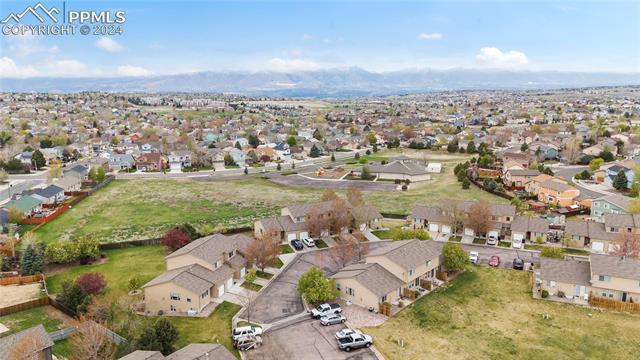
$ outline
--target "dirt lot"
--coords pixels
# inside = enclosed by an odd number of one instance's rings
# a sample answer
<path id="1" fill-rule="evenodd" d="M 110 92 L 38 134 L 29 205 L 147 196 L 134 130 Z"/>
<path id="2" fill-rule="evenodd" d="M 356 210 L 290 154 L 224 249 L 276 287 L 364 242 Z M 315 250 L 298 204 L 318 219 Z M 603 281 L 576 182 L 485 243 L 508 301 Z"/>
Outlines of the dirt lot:
<path id="1" fill-rule="evenodd" d="M 31 283 L 33 284 L 21 285 L 16 285 L 0 286 L 0 307 L 4 307 L 13 305 L 27 301 L 38 297 L 40 293 L 41 285 L 40 283 Z"/>

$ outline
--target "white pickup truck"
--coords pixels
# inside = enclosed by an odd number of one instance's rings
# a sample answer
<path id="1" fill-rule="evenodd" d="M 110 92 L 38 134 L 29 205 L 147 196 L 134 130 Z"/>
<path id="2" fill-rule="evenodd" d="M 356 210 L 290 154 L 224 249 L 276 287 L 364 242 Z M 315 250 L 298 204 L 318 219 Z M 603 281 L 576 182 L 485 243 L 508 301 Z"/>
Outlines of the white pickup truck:
<path id="1" fill-rule="evenodd" d="M 330 304 L 324 303 L 311 310 L 311 314 L 313 318 L 321 318 L 321 317 L 333 314 L 337 314 L 342 312 L 342 310 L 339 304 Z"/>

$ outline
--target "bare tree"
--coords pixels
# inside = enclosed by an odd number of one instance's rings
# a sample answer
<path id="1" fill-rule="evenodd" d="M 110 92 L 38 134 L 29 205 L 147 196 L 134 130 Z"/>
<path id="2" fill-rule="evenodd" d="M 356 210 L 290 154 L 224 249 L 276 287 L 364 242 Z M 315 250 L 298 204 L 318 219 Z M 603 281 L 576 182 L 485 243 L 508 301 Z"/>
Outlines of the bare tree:
<path id="1" fill-rule="evenodd" d="M 338 200 L 339 198 L 337 194 L 331 189 L 326 189 L 321 196 L 321 201 L 327 201 Z"/>
<path id="2" fill-rule="evenodd" d="M 239 296 L 241 304 L 244 309 L 244 310 L 243 314 L 247 322 L 251 323 L 251 319 L 253 312 L 254 314 L 255 306 L 255 300 L 257 296 L 257 292 L 252 291 L 248 291 L 247 293 L 246 291 L 246 296 Z"/>
<path id="3" fill-rule="evenodd" d="M 70 338 L 70 343 L 72 350 L 72 354 L 71 359 L 78 360 L 90 359 L 107 360 L 113 358 L 115 351 L 115 347 L 112 341 L 107 334 L 107 328 L 91 320 L 87 320 L 81 319 L 81 322 L 76 331 Z"/>
<path id="4" fill-rule="evenodd" d="M 569 141 L 568 141 L 566 145 L 565 146 L 565 156 L 567 160 L 570 164 L 574 164 L 577 162 L 582 149 L 581 148 L 581 143 L 579 139 L 573 139 Z"/>
<path id="5" fill-rule="evenodd" d="M 462 227 L 465 214 L 456 201 L 453 201 L 447 204 L 446 204 L 441 208 L 445 216 L 448 218 L 451 225 L 451 229 L 453 234 L 457 234 Z"/>
<path id="6" fill-rule="evenodd" d="M 624 257 L 630 257 L 640 259 L 640 237 L 638 234 L 626 233 L 621 233 L 615 241 L 616 247 L 615 251 L 613 253 L 614 255 Z"/>
<path id="7" fill-rule="evenodd" d="M 332 247 L 326 251 L 325 255 L 339 267 L 341 268 L 346 266 L 356 260 L 358 255 L 355 250 L 356 250 L 352 244 L 348 244 L 344 245 L 339 244 Z"/>
<path id="8" fill-rule="evenodd" d="M 364 201 L 362 193 L 359 189 L 355 188 L 349 188 L 346 193 L 347 201 L 353 206 L 359 206 L 364 205 Z"/>
<path id="9" fill-rule="evenodd" d="M 274 234 L 274 231 L 270 231 L 267 229 L 263 236 L 254 239 L 248 244 L 244 250 L 244 255 L 247 260 L 264 271 L 265 267 L 280 254 L 280 240 L 279 236 Z"/>
<path id="10" fill-rule="evenodd" d="M 492 214 L 489 203 L 484 200 L 482 200 L 475 203 L 470 207 L 467 219 L 467 225 L 474 230 L 475 235 L 479 236 L 486 233 L 489 229 L 491 221 Z"/>
<path id="11" fill-rule="evenodd" d="M 41 338 L 34 333 L 29 333 L 24 336 L 15 344 L 13 346 L 9 352 L 7 359 L 10 360 L 39 360 L 43 358 L 41 350 L 43 349 L 45 345 Z"/>
<path id="12" fill-rule="evenodd" d="M 333 233 L 340 233 L 344 229 L 350 227 L 353 223 L 353 218 L 349 209 L 348 205 L 346 201 L 342 199 L 338 199 L 333 202 L 330 211 L 330 228 Z"/>
<path id="13" fill-rule="evenodd" d="M 313 207 L 307 214 L 305 222 L 306 229 L 307 229 L 312 237 L 320 237 L 323 231 L 329 230 L 330 226 L 330 219 L 327 213 L 323 212 L 321 208 L 317 207 Z"/>

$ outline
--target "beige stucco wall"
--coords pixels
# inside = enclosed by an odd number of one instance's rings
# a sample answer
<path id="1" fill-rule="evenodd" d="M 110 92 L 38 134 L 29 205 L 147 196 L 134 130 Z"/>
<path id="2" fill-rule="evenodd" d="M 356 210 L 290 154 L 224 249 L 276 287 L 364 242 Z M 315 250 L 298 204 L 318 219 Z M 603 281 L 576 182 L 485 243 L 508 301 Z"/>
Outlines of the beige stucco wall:
<path id="1" fill-rule="evenodd" d="M 171 313 L 170 306 L 173 305 L 176 307 L 176 311 L 184 313 L 191 309 L 199 311 L 211 301 L 210 292 L 203 298 L 200 297 L 201 294 L 196 294 L 173 283 L 170 282 L 144 288 L 146 310 L 153 314 L 157 314 L 160 309 L 165 313 Z M 171 300 L 170 295 L 173 292 L 180 294 L 180 300 Z M 188 296 L 191 300 L 191 302 L 187 301 Z"/>
<path id="2" fill-rule="evenodd" d="M 640 280 L 624 279 L 623 278 L 611 277 L 609 282 L 603 282 L 599 281 L 599 274 L 592 274 L 591 284 L 594 289 L 594 292 L 602 290 L 602 289 L 609 290 L 616 292 L 615 300 L 621 300 L 622 292 L 626 292 L 630 294 L 635 294 L 634 300 L 640 300 Z"/>
<path id="3" fill-rule="evenodd" d="M 171 270 L 177 268 L 194 264 L 199 264 L 206 268 L 211 270 L 215 270 L 212 264 L 205 261 L 189 254 L 178 256 L 166 259 L 166 266 L 167 270 Z M 218 266 L 222 265 L 222 258 L 220 258 Z"/>
<path id="4" fill-rule="evenodd" d="M 565 295 L 571 296 L 575 296 L 576 290 L 576 284 L 572 284 L 561 282 L 556 282 L 554 287 L 550 287 L 547 280 L 543 280 L 541 286 L 542 290 L 547 290 L 551 296 L 557 296 L 557 292 L 561 291 L 565 293 Z M 585 286 L 584 294 L 589 294 L 590 288 L 587 286 Z"/>
<path id="5" fill-rule="evenodd" d="M 346 278 L 344 279 L 336 279 L 336 285 L 340 287 L 339 296 L 340 298 L 346 301 L 350 301 L 354 304 L 368 308 L 371 307 L 378 311 L 378 306 L 381 301 L 381 296 L 380 298 L 374 294 L 356 280 L 351 278 Z M 388 294 L 386 301 L 392 303 L 398 301 L 398 294 L 396 289 Z M 347 287 L 354 289 L 354 295 L 349 295 L 347 292 Z"/>

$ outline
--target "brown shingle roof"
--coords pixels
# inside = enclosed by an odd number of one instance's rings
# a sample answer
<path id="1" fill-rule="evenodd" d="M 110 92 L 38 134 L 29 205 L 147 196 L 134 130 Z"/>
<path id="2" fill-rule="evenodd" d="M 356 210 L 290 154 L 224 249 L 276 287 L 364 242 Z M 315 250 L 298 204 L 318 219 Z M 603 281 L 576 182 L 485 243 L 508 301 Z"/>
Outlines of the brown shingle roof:
<path id="1" fill-rule="evenodd" d="M 537 217 L 521 216 L 516 215 L 511 225 L 511 231 L 525 232 L 529 231 L 530 232 L 544 233 L 548 232 L 549 228 L 549 224 L 546 220 Z"/>
<path id="2" fill-rule="evenodd" d="M 591 278 L 589 261 L 568 260 L 542 257 L 540 259 L 540 271 L 541 279 L 546 280 L 551 280 L 564 283 L 588 286 Z"/>
<path id="3" fill-rule="evenodd" d="M 198 294 L 202 293 L 215 285 L 221 285 L 233 275 L 233 270 L 226 264 L 221 266 L 214 271 L 212 271 L 198 264 L 193 264 L 167 271 L 153 279 L 143 286 L 143 288 L 149 287 L 169 282 L 173 283 L 185 289 Z"/>
<path id="4" fill-rule="evenodd" d="M 229 236 L 221 234 L 214 234 L 212 235 L 197 239 L 168 255 L 166 258 L 171 258 L 187 254 L 200 258 L 210 263 L 214 263 L 220 258 L 222 253 L 227 253 L 238 248 L 242 251 L 251 240 L 250 238 L 243 234 L 237 234 Z"/>
<path id="5" fill-rule="evenodd" d="M 237 360 L 222 344 L 192 343 L 173 353 L 167 356 L 165 360 L 194 360 L 207 359 L 206 355 L 208 354 L 208 358 L 212 360 Z"/>
<path id="6" fill-rule="evenodd" d="M 334 279 L 353 278 L 363 286 L 369 290 L 374 294 L 378 296 L 384 296 L 397 289 L 403 285 L 403 281 L 397 277 L 380 265 L 376 263 L 361 263 L 357 264 L 353 264 L 343 268 L 337 273 L 330 277 Z"/>
<path id="7" fill-rule="evenodd" d="M 590 258 L 591 264 L 591 272 L 597 275 L 607 275 L 615 277 L 633 280 L 640 280 L 640 259 L 638 259 L 627 257 L 612 256 L 599 254 L 591 254 Z"/>
<path id="8" fill-rule="evenodd" d="M 48 348 L 52 347 L 54 343 L 42 324 L 35 326 L 19 332 L 2 338 L 0 338 L 0 359 L 9 359 L 10 351 L 23 339 L 27 336 L 32 336 L 36 339 L 32 345 L 37 345 L 37 348 L 27 349 L 31 352 L 24 354 L 24 359 L 30 358 L 34 355 Z M 39 356 L 34 358 L 40 358 Z"/>
<path id="9" fill-rule="evenodd" d="M 137 350 L 123 357 L 119 358 L 119 360 L 163 360 L 166 358 L 158 351 L 153 351 Z"/>
<path id="10" fill-rule="evenodd" d="M 428 261 L 439 257 L 441 253 L 442 245 L 443 244 L 432 241 L 410 240 L 403 240 L 394 242 L 384 247 L 372 251 L 366 256 L 384 256 L 402 268 L 407 269 L 412 269 L 421 264 L 424 264 Z"/>

